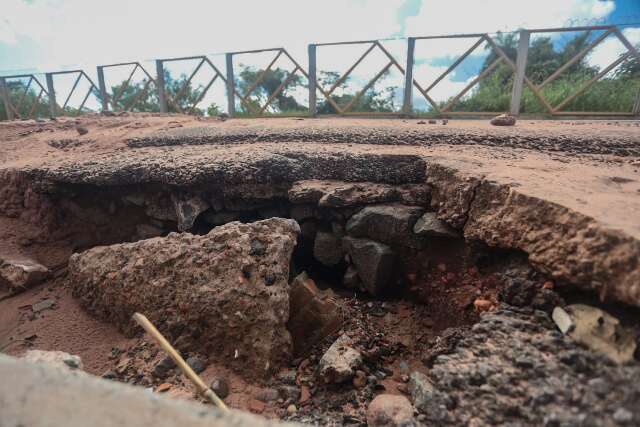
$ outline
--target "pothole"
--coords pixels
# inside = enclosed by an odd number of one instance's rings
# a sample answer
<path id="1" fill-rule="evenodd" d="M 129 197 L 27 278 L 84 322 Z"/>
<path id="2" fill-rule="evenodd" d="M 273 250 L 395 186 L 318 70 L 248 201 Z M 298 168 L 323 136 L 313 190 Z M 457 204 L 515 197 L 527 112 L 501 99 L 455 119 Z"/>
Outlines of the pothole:
<path id="1" fill-rule="evenodd" d="M 560 407 L 572 396 L 546 396 L 561 386 L 535 358 L 560 339 L 563 353 L 551 362 L 559 372 L 601 362 L 565 343 L 547 317 L 556 306 L 564 304 L 553 280 L 530 265 L 527 253 L 463 238 L 464 214 L 445 223 L 432 208 L 430 184 L 390 184 L 310 180 L 278 184 L 172 186 L 164 185 L 106 186 L 59 184 L 34 192 L 28 180 L 14 183 L 16 203 L 31 211 L 32 224 L 21 242 L 23 248 L 55 246 L 68 256 L 75 251 L 68 274 L 63 267 L 48 284 L 70 289 L 86 311 L 137 340 L 125 348 L 113 347 L 108 370 L 92 373 L 162 391 L 172 388 L 186 394 L 190 389 L 176 369 L 144 339 L 129 318 L 134 311 L 144 311 L 191 362 L 225 374 L 231 405 L 266 415 L 306 422 L 365 423 L 367 409 L 377 394 L 408 395 L 421 415 L 420 422 L 449 423 L 471 422 L 473 416 L 466 387 L 481 394 L 535 393 L 525 409 L 517 409 L 510 399 L 499 400 L 494 410 L 481 411 L 483 421 L 504 422 L 516 419 L 540 420 L 535 409 L 548 404 Z M 594 372 L 610 383 L 628 381 L 614 368 Z M 425 375 L 442 380 L 441 392 L 429 391 L 430 383 Z M 11 196 L 7 198 L 2 212 L 12 214 Z M 464 373 L 458 376 L 452 366 L 460 361 Z M 509 334 L 525 334 L 510 341 Z M 535 382 L 534 373 L 547 379 Z M 503 389 L 516 380 L 513 390 Z M 502 380 L 495 379 L 503 367 Z"/>

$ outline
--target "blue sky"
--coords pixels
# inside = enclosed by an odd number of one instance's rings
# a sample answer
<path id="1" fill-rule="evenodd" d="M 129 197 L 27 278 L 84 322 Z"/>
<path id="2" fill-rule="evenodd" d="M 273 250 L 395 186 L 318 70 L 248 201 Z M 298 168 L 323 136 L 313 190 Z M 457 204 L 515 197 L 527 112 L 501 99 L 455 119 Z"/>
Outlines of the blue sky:
<path id="1" fill-rule="evenodd" d="M 457 33 L 507 31 L 524 27 L 537 28 L 563 26 L 573 22 L 578 24 L 640 22 L 640 0 L 324 0 L 320 2 L 316 0 L 183 0 L 176 2 L 156 0 L 2 0 L 0 23 L 0 74 L 6 75 L 16 72 L 82 68 L 95 75 L 95 65 L 134 60 L 149 60 L 160 57 L 221 53 L 226 51 L 284 46 L 306 67 L 306 44 L 314 42 L 369 39 Z M 437 43 L 422 43 L 417 51 L 417 73 L 428 82 L 471 45 L 473 39 Z M 353 62 L 363 47 L 319 50 L 319 59 L 329 69 L 344 70 Z M 477 56 L 470 58 L 466 69 L 454 73 L 440 84 L 438 98 L 464 86 L 482 60 L 480 49 Z M 618 55 L 620 48 L 613 40 L 591 57 L 598 64 Z M 384 56 L 373 56 L 357 70 L 364 75 L 374 73 L 386 63 Z M 406 42 L 399 40 L 384 43 L 400 62 L 404 61 Z M 630 28 L 626 34 L 635 42 L 640 42 L 640 28 Z M 212 55 L 213 61 L 222 66 L 222 56 Z M 256 59 L 256 66 L 269 59 L 265 57 Z"/>

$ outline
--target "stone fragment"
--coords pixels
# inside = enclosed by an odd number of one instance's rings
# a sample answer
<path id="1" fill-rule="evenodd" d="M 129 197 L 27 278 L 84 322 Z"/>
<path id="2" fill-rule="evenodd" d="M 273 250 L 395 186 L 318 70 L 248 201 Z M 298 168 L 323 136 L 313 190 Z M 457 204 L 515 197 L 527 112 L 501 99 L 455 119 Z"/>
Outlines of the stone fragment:
<path id="1" fill-rule="evenodd" d="M 347 288 L 351 289 L 356 288 L 360 285 L 360 281 L 357 269 L 350 265 L 349 265 L 344 275 L 343 280 L 343 285 Z"/>
<path id="2" fill-rule="evenodd" d="M 75 128 L 79 135 L 81 136 L 86 134 L 89 132 L 88 129 L 82 126 L 77 125 Z"/>
<path id="3" fill-rule="evenodd" d="M 501 114 L 491 119 L 490 123 L 495 126 L 512 126 L 516 124 L 516 118 L 513 116 L 506 114 Z"/>
<path id="4" fill-rule="evenodd" d="M 157 362 L 152 370 L 152 375 L 158 378 L 163 379 L 167 377 L 168 373 L 171 369 L 175 369 L 176 365 L 172 358 L 167 356 Z"/>
<path id="5" fill-rule="evenodd" d="M 80 356 L 70 354 L 65 352 L 58 351 L 28 350 L 23 357 L 24 360 L 36 363 L 43 363 L 54 367 L 73 370 L 77 369 L 82 370 L 83 368 L 83 364 Z"/>
<path id="6" fill-rule="evenodd" d="M 461 236 L 456 230 L 443 221 L 438 219 L 436 212 L 427 212 L 417 220 L 413 228 L 414 233 L 419 235 L 441 237 L 451 237 L 456 238 Z"/>
<path id="7" fill-rule="evenodd" d="M 290 415 L 292 415 L 296 413 L 297 411 L 297 407 L 293 404 L 291 404 L 287 406 L 287 413 Z"/>
<path id="8" fill-rule="evenodd" d="M 287 327 L 291 334 L 295 354 L 300 355 L 309 350 L 312 346 L 339 329 L 342 325 L 342 311 L 331 290 L 321 291 L 304 271 L 292 281 L 289 297 L 290 305 L 290 315 Z"/>
<path id="9" fill-rule="evenodd" d="M 407 398 L 399 395 L 382 394 L 377 396 L 372 400 L 367 409 L 366 417 L 367 421 L 367 426 L 372 427 L 408 427 L 412 425 L 416 425 L 413 418 L 413 407 Z"/>
<path id="10" fill-rule="evenodd" d="M 430 421 L 439 422 L 443 422 L 447 417 L 447 410 L 445 397 L 438 391 L 424 374 L 417 372 L 410 373 L 408 387 L 414 406 L 421 412 L 425 414 Z"/>
<path id="11" fill-rule="evenodd" d="M 633 419 L 633 413 L 625 408 L 620 407 L 616 410 L 613 415 L 613 420 L 617 423 L 623 425 L 628 425 L 632 423 Z"/>
<path id="12" fill-rule="evenodd" d="M 54 307 L 56 303 L 54 299 L 49 298 L 32 305 L 32 312 L 37 313 Z"/>
<path id="13" fill-rule="evenodd" d="M 341 335 L 331 346 L 322 357 L 319 363 L 319 374 L 321 379 L 326 383 L 341 383 L 350 380 L 355 374 L 356 369 L 361 366 L 363 361 L 362 356 L 359 351 L 351 347 L 352 343 L 351 339 L 346 335 Z"/>
<path id="14" fill-rule="evenodd" d="M 178 230 L 181 231 L 189 230 L 192 228 L 196 218 L 203 212 L 209 208 L 209 204 L 198 196 L 185 194 L 172 195 L 172 199 L 178 222 Z"/>
<path id="15" fill-rule="evenodd" d="M 140 330 L 130 319 L 135 311 L 143 312 L 179 350 L 215 355 L 216 361 L 252 379 L 264 377 L 281 367 L 291 356 L 291 337 L 286 327 L 289 316 L 289 264 L 299 229 L 297 222 L 287 219 L 273 218 L 248 224 L 232 223 L 215 228 L 204 236 L 172 233 L 166 237 L 116 245 L 96 247 L 71 257 L 69 262 L 70 282 L 74 286 L 73 293 L 90 312 L 115 324 L 129 336 Z M 251 255 L 256 240 L 266 248 L 263 255 Z"/>
<path id="16" fill-rule="evenodd" d="M 204 361 L 200 358 L 195 356 L 190 356 L 192 357 L 187 358 L 186 362 L 191 368 L 194 372 L 198 374 L 202 372 L 206 369 L 206 365 Z"/>
<path id="17" fill-rule="evenodd" d="M 431 189 L 429 185 L 425 184 L 405 184 L 395 187 L 399 197 L 399 202 L 404 205 L 417 206 L 421 206 L 425 207 L 429 206 Z"/>
<path id="18" fill-rule="evenodd" d="M 344 254 L 340 237 L 333 233 L 322 231 L 317 231 L 314 243 L 314 258 L 324 265 L 327 266 L 332 267 L 340 263 Z"/>
<path id="19" fill-rule="evenodd" d="M 622 326 L 618 319 L 598 308 L 581 304 L 567 305 L 564 310 L 556 307 L 553 318 L 560 330 L 576 341 L 586 346 L 592 350 L 603 354 L 616 363 L 621 364 L 633 360 L 636 344 L 633 333 Z"/>
<path id="20" fill-rule="evenodd" d="M 229 387 L 228 383 L 226 379 L 222 377 L 214 377 L 210 383 L 210 388 L 216 395 L 222 399 L 225 399 L 229 394 Z"/>
<path id="21" fill-rule="evenodd" d="M 413 228 L 417 220 L 424 212 L 423 208 L 410 206 L 398 205 L 377 205 L 375 206 L 367 206 L 351 217 L 347 223 L 346 230 L 348 234 L 354 237 L 365 237 L 388 244 L 404 246 L 414 248 L 420 248 L 422 245 L 422 240 L 413 233 Z"/>
<path id="22" fill-rule="evenodd" d="M 364 289 L 373 295 L 380 295 L 387 287 L 392 279 L 395 260 L 395 255 L 391 248 L 386 245 L 367 239 L 359 239 L 347 237 L 343 239 L 346 251 L 350 256 L 356 268 L 358 276 L 362 282 Z"/>
<path id="23" fill-rule="evenodd" d="M 50 274 L 49 270 L 44 266 L 28 258 L 10 258 L 0 258 L 0 286 L 4 286 L 10 294 L 16 293 L 38 284 L 48 278 Z"/>
<path id="24" fill-rule="evenodd" d="M 329 207 L 338 208 L 356 206 L 394 201 L 398 199 L 398 194 L 393 186 L 385 184 L 367 182 L 363 183 L 357 183 L 337 181 L 305 180 L 294 183 L 288 194 L 290 202 L 295 204 L 302 203 L 312 203 L 317 204 L 322 207 Z"/>

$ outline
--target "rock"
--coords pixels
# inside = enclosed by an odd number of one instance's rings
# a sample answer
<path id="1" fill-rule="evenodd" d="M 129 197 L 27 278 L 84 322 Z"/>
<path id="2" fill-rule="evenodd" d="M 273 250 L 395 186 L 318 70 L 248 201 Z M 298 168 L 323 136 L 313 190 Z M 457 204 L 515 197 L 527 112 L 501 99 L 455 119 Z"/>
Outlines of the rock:
<path id="1" fill-rule="evenodd" d="M 351 347 L 351 339 L 346 335 L 342 335 L 336 340 L 322 357 L 319 363 L 318 371 L 320 376 L 325 383 L 341 383 L 350 380 L 355 374 L 356 369 L 362 364 L 363 360 L 360 352 Z"/>
<path id="2" fill-rule="evenodd" d="M 80 136 L 87 134 L 90 131 L 84 127 L 78 125 L 78 126 L 75 127 L 76 130 Z"/>
<path id="3" fill-rule="evenodd" d="M 408 387 L 413 404 L 418 410 L 426 415 L 429 420 L 436 422 L 443 422 L 447 417 L 447 410 L 445 397 L 438 391 L 424 374 L 418 372 L 414 372 L 410 375 Z"/>
<path id="4" fill-rule="evenodd" d="M 49 309 L 53 308 L 56 304 L 55 300 L 51 299 L 46 299 L 44 300 L 32 305 L 32 311 L 35 313 Z"/>
<path id="5" fill-rule="evenodd" d="M 356 268 L 358 276 L 362 282 L 364 289 L 373 295 L 380 295 L 388 286 L 392 277 L 395 260 L 395 255 L 391 248 L 383 244 L 370 240 L 345 237 L 343 241 L 346 251 L 350 256 Z"/>
<path id="6" fill-rule="evenodd" d="M 156 393 L 163 393 L 168 391 L 171 389 L 172 385 L 168 383 L 161 383 L 163 384 L 158 385 L 155 390 Z"/>
<path id="7" fill-rule="evenodd" d="M 174 206 L 178 223 L 178 230 L 181 231 L 189 230 L 192 228 L 196 218 L 203 212 L 209 208 L 209 204 L 198 196 L 182 194 L 172 195 L 172 199 Z"/>
<path id="8" fill-rule="evenodd" d="M 48 278 L 50 274 L 49 270 L 44 266 L 30 259 L 24 258 L 0 258 L 0 285 L 6 287 L 9 294 L 16 293 L 38 284 Z"/>
<path id="9" fill-rule="evenodd" d="M 261 414 L 265 409 L 265 403 L 256 399 L 251 399 L 249 402 L 248 407 L 249 411 L 257 414 Z"/>
<path id="10" fill-rule="evenodd" d="M 23 357 L 24 360 L 36 363 L 43 363 L 54 367 L 73 370 L 83 370 L 83 364 L 80 356 L 70 354 L 65 352 L 59 351 L 28 350 Z"/>
<path id="11" fill-rule="evenodd" d="M 330 232 L 318 231 L 315 238 L 314 245 L 314 258 L 324 265 L 331 267 L 339 264 L 342 260 L 344 253 L 340 237 Z"/>
<path id="12" fill-rule="evenodd" d="M 191 368 L 194 372 L 198 374 L 202 372 L 206 369 L 206 364 L 201 358 L 194 356 L 187 358 L 186 362 Z"/>
<path id="13" fill-rule="evenodd" d="M 349 235 L 355 237 L 365 237 L 388 244 L 404 246 L 414 248 L 420 248 L 422 245 L 422 240 L 413 233 L 413 228 L 417 220 L 424 212 L 423 208 L 410 206 L 398 205 L 378 205 L 376 206 L 367 206 L 351 217 L 347 223 L 346 230 Z"/>
<path id="14" fill-rule="evenodd" d="M 192 400 L 171 398 L 147 392 L 142 388 L 102 379 L 79 372 L 69 372 L 44 365 L 29 363 L 0 354 L 0 395 L 2 399 L 0 425 L 7 426 L 50 427 L 56 426 L 75 427 L 169 427 L 173 426 L 194 427 L 273 427 L 286 425 L 274 420 L 268 420 L 238 411 L 225 412 L 212 410 L 211 406 L 204 405 Z"/>
<path id="15" fill-rule="evenodd" d="M 295 414 L 297 411 L 297 407 L 293 404 L 291 404 L 287 406 L 287 410 L 286 408 L 288 414 L 291 415 Z"/>
<path id="16" fill-rule="evenodd" d="M 294 348 L 294 354 L 300 355 L 309 350 L 312 346 L 338 330 L 342 325 L 343 318 L 341 310 L 331 290 L 323 291 L 319 290 L 313 281 L 304 271 L 292 281 L 289 295 L 290 307 L 290 315 L 287 327 L 291 334 Z"/>
<path id="17" fill-rule="evenodd" d="M 512 126 L 516 124 L 516 118 L 513 116 L 506 114 L 501 114 L 491 119 L 490 123 L 495 126 Z"/>
<path id="18" fill-rule="evenodd" d="M 408 427 L 415 424 L 413 418 L 413 407 L 407 398 L 399 395 L 382 394 L 377 396 L 372 400 L 367 409 L 366 417 L 367 421 L 367 426 L 372 427 Z"/>
<path id="19" fill-rule="evenodd" d="M 351 289 L 356 288 L 360 285 L 360 280 L 358 275 L 358 271 L 351 265 L 349 265 L 344 275 L 343 280 L 343 284 L 345 287 Z"/>
<path id="20" fill-rule="evenodd" d="M 603 354 L 616 363 L 622 364 L 633 360 L 636 347 L 635 337 L 631 331 L 623 328 L 618 319 L 598 308 L 580 304 L 568 305 L 564 310 L 558 307 L 554 308 L 553 318 L 560 330 L 576 341 L 586 346 L 592 350 Z"/>
<path id="21" fill-rule="evenodd" d="M 300 397 L 300 392 L 301 394 L 300 388 L 294 385 L 286 385 L 278 387 L 279 394 L 285 401 L 289 400 L 293 401 L 297 401 Z"/>
<path id="22" fill-rule="evenodd" d="M 266 403 L 273 402 L 277 400 L 280 396 L 278 390 L 271 388 L 261 389 L 255 396 L 256 399 Z"/>
<path id="23" fill-rule="evenodd" d="M 403 184 L 395 188 L 398 193 L 400 203 L 405 205 L 429 207 L 431 189 L 427 184 Z"/>
<path id="24" fill-rule="evenodd" d="M 157 363 L 154 367 L 152 371 L 152 375 L 158 378 L 163 379 L 167 377 L 168 373 L 171 369 L 175 369 L 176 365 L 172 358 L 168 356 L 166 356 Z"/>
<path id="25" fill-rule="evenodd" d="M 311 203 L 315 203 L 322 207 L 346 207 L 387 202 L 396 200 L 398 196 L 393 186 L 384 184 L 372 183 L 357 183 L 337 181 L 306 180 L 295 182 L 292 186 L 288 193 L 289 201 L 294 204 Z"/>
<path id="26" fill-rule="evenodd" d="M 239 216 L 237 212 L 222 211 L 220 212 L 206 211 L 203 215 L 204 220 L 208 223 L 216 226 L 239 220 Z"/>
<path id="27" fill-rule="evenodd" d="M 617 423 L 624 425 L 630 424 L 633 420 L 633 413 L 632 413 L 628 410 L 624 408 L 619 408 L 614 412 L 613 416 L 613 420 Z"/>
<path id="28" fill-rule="evenodd" d="M 140 331 L 130 319 L 135 311 L 143 312 L 179 350 L 215 355 L 216 361 L 250 379 L 263 378 L 277 370 L 290 359 L 292 347 L 291 338 L 286 326 L 289 315 L 289 264 L 299 229 L 297 222 L 287 219 L 274 218 L 249 224 L 231 223 L 215 228 L 204 236 L 172 233 L 166 237 L 116 245 L 96 247 L 79 254 L 72 255 L 69 262 L 69 272 L 74 294 L 83 306 L 95 315 L 114 323 L 129 336 Z M 257 240 L 266 248 L 264 255 L 256 256 L 250 254 L 254 249 Z"/>
<path id="29" fill-rule="evenodd" d="M 367 381 L 366 375 L 365 371 L 357 370 L 354 377 L 353 378 L 352 383 L 354 387 L 359 389 L 364 387 L 366 385 Z"/>
<path id="30" fill-rule="evenodd" d="M 419 235 L 441 237 L 449 237 L 458 238 L 462 236 L 459 233 L 445 222 L 437 218 L 437 214 L 433 212 L 427 212 L 417 220 L 413 228 L 414 233 Z"/>
<path id="31" fill-rule="evenodd" d="M 493 303 L 489 300 L 482 298 L 476 298 L 473 304 L 475 309 L 479 312 L 484 312 L 489 311 L 493 308 Z"/>
<path id="32" fill-rule="evenodd" d="M 164 221 L 169 221 L 178 222 L 178 216 L 177 216 L 175 204 L 171 195 L 164 193 L 159 193 L 146 196 L 143 196 L 146 215 L 153 219 Z M 130 201 L 132 196 L 127 196 Z"/>
<path id="33" fill-rule="evenodd" d="M 428 122 L 430 124 L 437 124 L 437 120 L 433 119 L 429 119 Z"/>
<path id="34" fill-rule="evenodd" d="M 210 388 L 219 398 L 224 399 L 229 395 L 229 387 L 228 383 L 224 377 L 214 377 L 210 383 Z"/>

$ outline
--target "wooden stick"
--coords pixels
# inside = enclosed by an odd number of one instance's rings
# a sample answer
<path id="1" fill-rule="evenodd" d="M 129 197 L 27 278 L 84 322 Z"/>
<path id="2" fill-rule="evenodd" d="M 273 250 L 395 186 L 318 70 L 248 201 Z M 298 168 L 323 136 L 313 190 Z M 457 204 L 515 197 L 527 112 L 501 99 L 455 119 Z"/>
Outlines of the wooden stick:
<path id="1" fill-rule="evenodd" d="M 178 366 L 197 388 L 198 392 L 206 397 L 217 406 L 224 411 L 228 411 L 228 409 L 224 402 L 212 391 L 184 360 L 180 355 L 164 337 L 144 315 L 139 313 L 135 313 L 132 317 L 138 324 L 144 328 L 146 332 L 150 334 L 157 341 L 160 346 L 174 361 Z"/>

